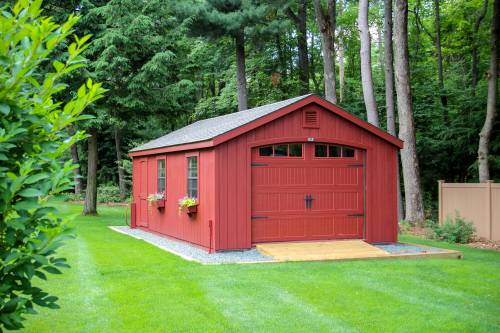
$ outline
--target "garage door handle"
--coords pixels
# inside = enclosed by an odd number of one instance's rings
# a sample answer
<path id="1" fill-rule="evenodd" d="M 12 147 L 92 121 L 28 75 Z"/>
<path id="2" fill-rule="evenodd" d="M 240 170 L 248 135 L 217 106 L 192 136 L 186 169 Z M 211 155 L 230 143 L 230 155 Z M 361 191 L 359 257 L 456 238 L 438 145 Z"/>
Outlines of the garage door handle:
<path id="1" fill-rule="evenodd" d="M 347 216 L 354 216 L 352 217 L 357 216 L 359 217 L 360 216 L 364 216 L 366 215 L 362 213 L 360 214 L 350 214 Z"/>
<path id="2" fill-rule="evenodd" d="M 269 217 L 267 216 L 251 216 L 252 221 L 253 220 L 258 219 L 266 219 Z"/>
<path id="3" fill-rule="evenodd" d="M 306 208 L 312 208 L 312 201 L 315 199 L 313 199 L 311 194 L 307 194 L 304 199 L 305 200 Z"/>

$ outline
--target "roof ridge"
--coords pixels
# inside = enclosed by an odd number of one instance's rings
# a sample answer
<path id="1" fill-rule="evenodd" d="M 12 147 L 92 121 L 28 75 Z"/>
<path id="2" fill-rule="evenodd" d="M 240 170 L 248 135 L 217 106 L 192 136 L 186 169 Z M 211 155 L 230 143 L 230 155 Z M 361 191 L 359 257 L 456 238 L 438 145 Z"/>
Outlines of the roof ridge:
<path id="1" fill-rule="evenodd" d="M 225 114 L 217 116 L 207 118 L 198 120 L 197 121 L 187 125 L 185 127 L 198 122 L 211 119 L 215 119 L 233 115 L 240 114 L 246 112 L 253 112 L 257 109 L 259 109 L 265 107 L 270 107 L 276 104 L 283 103 L 285 104 L 291 100 L 297 100 L 297 101 L 310 96 L 314 95 L 316 94 L 311 93 L 310 94 L 306 94 L 304 95 L 298 96 L 284 100 L 271 103 L 262 105 L 248 109 L 238 111 Z M 179 128 L 179 129 L 183 128 L 183 127 Z"/>
<path id="2" fill-rule="evenodd" d="M 315 94 L 306 94 L 285 100 L 263 105 L 249 109 L 243 110 L 222 115 L 199 120 L 152 140 L 130 150 L 132 152 L 172 146 L 181 144 L 198 142 L 208 140 L 232 130 L 245 124 L 253 121 L 268 114 L 272 113 L 301 100 L 314 95 Z M 170 142 L 161 142 L 171 138 Z M 198 133 L 190 133 L 197 130 Z"/>

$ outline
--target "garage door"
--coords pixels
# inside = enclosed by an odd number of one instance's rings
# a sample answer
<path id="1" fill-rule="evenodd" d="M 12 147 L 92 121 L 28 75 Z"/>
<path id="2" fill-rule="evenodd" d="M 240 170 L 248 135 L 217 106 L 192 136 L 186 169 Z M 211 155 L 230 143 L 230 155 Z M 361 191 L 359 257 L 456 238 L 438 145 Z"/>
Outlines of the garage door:
<path id="1" fill-rule="evenodd" d="M 364 151 L 345 146 L 319 143 L 288 143 L 257 147 L 252 150 L 252 243 L 263 242 L 305 240 L 363 238 L 364 226 Z"/>

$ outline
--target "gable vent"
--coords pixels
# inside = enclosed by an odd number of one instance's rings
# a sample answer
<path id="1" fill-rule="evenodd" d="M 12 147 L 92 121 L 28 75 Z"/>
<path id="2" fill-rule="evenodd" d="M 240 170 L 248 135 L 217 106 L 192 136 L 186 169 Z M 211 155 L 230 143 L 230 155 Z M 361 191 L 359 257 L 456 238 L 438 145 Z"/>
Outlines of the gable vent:
<path id="1" fill-rule="evenodd" d="M 313 110 L 308 110 L 304 112 L 303 126 L 305 127 L 314 128 L 318 128 L 319 126 L 318 114 L 317 111 Z"/>

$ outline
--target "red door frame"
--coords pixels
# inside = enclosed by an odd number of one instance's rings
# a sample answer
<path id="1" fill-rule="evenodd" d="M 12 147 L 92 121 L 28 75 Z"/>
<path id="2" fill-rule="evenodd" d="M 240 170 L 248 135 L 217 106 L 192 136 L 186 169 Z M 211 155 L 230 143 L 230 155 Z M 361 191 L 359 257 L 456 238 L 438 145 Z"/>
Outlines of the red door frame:
<path id="1" fill-rule="evenodd" d="M 312 146 L 316 143 L 336 144 L 343 146 L 349 146 L 356 149 L 356 154 L 361 153 L 362 169 L 363 167 L 362 173 L 363 213 L 362 240 L 366 240 L 367 220 L 367 193 L 366 189 L 367 183 L 367 153 L 371 146 L 352 142 L 344 140 L 333 140 L 329 138 L 312 138 L 308 137 L 304 138 L 290 137 L 289 138 L 269 139 L 253 142 L 247 146 L 248 148 L 247 153 L 251 164 L 253 161 L 253 149 L 263 146 L 282 143 L 303 143 L 303 155 L 302 159 L 306 158 L 308 146 Z M 257 244 L 252 241 L 252 193 L 253 189 L 252 182 L 252 167 L 250 166 L 248 174 L 248 186 L 250 193 L 248 197 L 248 210 L 249 214 L 247 218 L 250 231 L 251 244 Z M 294 157 L 288 157 L 287 159 L 301 159 Z M 284 157 L 280 157 L 282 160 Z"/>

